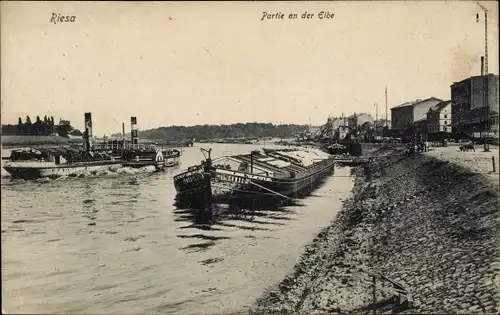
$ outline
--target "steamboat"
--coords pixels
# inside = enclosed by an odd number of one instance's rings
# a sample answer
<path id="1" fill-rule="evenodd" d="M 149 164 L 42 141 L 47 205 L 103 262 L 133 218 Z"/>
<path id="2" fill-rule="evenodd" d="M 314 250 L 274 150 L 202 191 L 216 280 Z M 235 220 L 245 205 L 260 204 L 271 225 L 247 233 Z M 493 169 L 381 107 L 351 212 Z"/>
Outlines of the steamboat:
<path id="1" fill-rule="evenodd" d="M 4 165 L 4 169 L 10 174 L 12 178 L 33 179 L 45 177 L 54 178 L 64 176 L 74 176 L 88 172 L 92 173 L 96 173 L 109 170 L 113 171 L 124 166 L 122 162 L 107 154 L 100 152 L 85 151 L 74 147 L 50 147 L 41 149 L 27 148 L 13 150 L 9 159 Z"/>
<path id="2" fill-rule="evenodd" d="M 114 140 L 110 141 L 104 141 L 95 146 L 98 152 L 105 152 L 118 159 L 122 159 L 124 167 L 139 168 L 151 166 L 154 166 L 156 170 L 161 170 L 167 167 L 172 167 L 178 165 L 182 153 L 183 152 L 177 149 L 165 149 L 154 143 L 134 143 L 129 141 L 119 140 Z"/>
<path id="3" fill-rule="evenodd" d="M 106 141 L 97 141 L 92 134 L 92 113 L 84 113 L 85 122 L 84 143 L 83 147 L 77 145 L 73 146 L 38 148 L 28 148 L 13 150 L 9 159 L 3 167 L 13 178 L 32 179 L 43 177 L 53 178 L 57 177 L 78 175 L 86 172 L 97 173 L 108 170 L 113 171 L 122 167 L 140 168 L 150 166 L 154 166 L 156 170 L 178 165 L 182 151 L 175 149 L 164 149 L 154 143 L 139 143 L 136 117 L 131 117 L 131 138 L 126 141 L 124 137 L 120 140 Z"/>
<path id="4" fill-rule="evenodd" d="M 211 150 L 201 149 L 206 159 L 199 165 L 191 166 L 185 171 L 175 176 L 173 180 L 177 194 L 177 202 L 189 206 L 202 206 L 214 203 L 253 202 L 293 202 L 295 199 L 311 193 L 320 181 L 334 172 L 334 165 L 335 161 L 332 156 L 318 149 L 270 149 L 256 150 L 248 154 L 225 156 L 211 160 Z"/>
<path id="5" fill-rule="evenodd" d="M 156 143 L 151 141 L 139 142 L 137 123 L 137 117 L 133 116 L 131 118 L 131 135 L 130 139 L 125 139 L 125 127 L 122 123 L 122 139 L 109 140 L 105 139 L 95 144 L 94 147 L 96 150 L 110 154 L 116 158 L 123 160 L 123 167 L 139 168 L 151 166 L 155 167 L 156 170 L 161 170 L 166 167 L 170 167 L 178 165 L 182 151 L 175 149 L 169 149 L 163 148 Z"/>
<path id="6" fill-rule="evenodd" d="M 59 147 L 51 147 L 36 149 L 32 148 L 28 148 L 13 150 L 9 159 L 5 164 L 4 168 L 13 178 L 32 179 L 43 177 L 55 178 L 56 177 L 78 175 L 87 172 L 94 173 L 121 168 L 123 164 L 121 160 L 114 157 L 106 152 L 94 151 L 92 147 L 92 122 L 91 113 L 85 113 L 85 118 L 84 147 L 75 146 Z"/>

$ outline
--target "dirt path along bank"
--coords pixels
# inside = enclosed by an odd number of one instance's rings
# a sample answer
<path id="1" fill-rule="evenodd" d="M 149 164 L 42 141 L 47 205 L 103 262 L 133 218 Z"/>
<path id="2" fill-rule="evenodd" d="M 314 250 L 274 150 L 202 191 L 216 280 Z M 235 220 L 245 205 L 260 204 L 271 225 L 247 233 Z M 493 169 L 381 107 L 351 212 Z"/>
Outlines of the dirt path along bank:
<path id="1" fill-rule="evenodd" d="M 260 314 L 267 313 L 305 313 L 368 312 L 373 297 L 371 278 L 361 270 L 378 272 L 403 285 L 409 292 L 412 302 L 409 309 L 402 313 L 497 313 L 500 309 L 500 261 L 499 257 L 500 229 L 499 194 L 493 183 L 482 175 L 460 166 L 424 154 L 402 159 L 397 153 L 392 155 L 391 162 L 386 160 L 372 163 L 356 169 L 356 180 L 351 197 L 345 201 L 342 210 L 332 224 L 317 236 L 296 265 L 295 272 L 264 294 L 257 302 L 253 312 Z M 393 293 L 384 284 L 376 286 L 376 300 L 392 297 Z"/>

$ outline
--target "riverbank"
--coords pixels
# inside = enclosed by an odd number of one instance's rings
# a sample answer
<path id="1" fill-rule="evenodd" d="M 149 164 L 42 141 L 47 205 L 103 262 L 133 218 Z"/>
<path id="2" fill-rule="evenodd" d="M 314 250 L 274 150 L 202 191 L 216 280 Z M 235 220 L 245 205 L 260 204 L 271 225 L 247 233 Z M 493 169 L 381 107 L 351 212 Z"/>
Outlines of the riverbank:
<path id="1" fill-rule="evenodd" d="M 23 135 L 3 135 L 2 138 L 2 148 L 6 148 L 9 149 L 19 147 L 31 146 L 36 147 L 36 146 L 57 145 L 64 145 L 84 143 L 82 139 L 71 139 L 63 137 L 57 136 L 43 136 L 35 135 L 37 136 Z"/>
<path id="2" fill-rule="evenodd" d="M 399 152 L 393 152 L 390 159 L 379 160 L 355 169 L 356 178 L 351 197 L 344 201 L 342 210 L 332 224 L 321 232 L 307 249 L 296 265 L 294 273 L 286 277 L 281 283 L 264 294 L 257 302 L 253 310 L 256 314 L 271 313 L 306 313 L 367 312 L 372 301 L 372 288 L 371 277 L 361 270 L 377 272 L 399 283 L 409 291 L 411 303 L 407 313 L 497 313 L 500 305 L 500 263 L 498 246 L 500 239 L 500 220 L 498 187 L 483 174 L 428 154 L 417 155 L 409 158 L 402 158 Z M 376 295 L 378 301 L 393 295 L 390 291 L 384 291 L 387 287 L 382 284 L 377 286 Z"/>

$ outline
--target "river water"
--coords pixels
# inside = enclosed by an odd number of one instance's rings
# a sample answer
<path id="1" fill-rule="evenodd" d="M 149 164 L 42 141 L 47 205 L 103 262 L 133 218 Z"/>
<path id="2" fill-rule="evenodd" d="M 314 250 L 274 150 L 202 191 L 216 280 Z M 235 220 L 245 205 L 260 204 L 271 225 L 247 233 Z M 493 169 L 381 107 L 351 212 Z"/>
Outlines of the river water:
<path id="1" fill-rule="evenodd" d="M 255 211 L 219 209 L 210 223 L 202 220 L 187 209 L 177 209 L 173 204 L 175 193 L 172 177 L 192 164 L 199 163 L 203 157 L 198 146 L 184 149 L 181 165 L 161 173 L 131 172 L 55 180 L 19 181 L 7 179 L 2 171 L 1 202 L 2 280 L 2 301 L 4 313 L 110 313 L 129 314 L 152 313 L 187 314 L 214 313 L 221 314 L 245 312 L 265 289 L 276 284 L 291 271 L 304 248 L 322 228 L 326 227 L 340 209 L 342 199 L 348 196 L 353 184 L 349 168 L 341 168 L 299 206 Z M 213 157 L 230 154 L 244 153 L 258 147 L 251 145 L 211 144 L 204 146 L 213 148 Z"/>

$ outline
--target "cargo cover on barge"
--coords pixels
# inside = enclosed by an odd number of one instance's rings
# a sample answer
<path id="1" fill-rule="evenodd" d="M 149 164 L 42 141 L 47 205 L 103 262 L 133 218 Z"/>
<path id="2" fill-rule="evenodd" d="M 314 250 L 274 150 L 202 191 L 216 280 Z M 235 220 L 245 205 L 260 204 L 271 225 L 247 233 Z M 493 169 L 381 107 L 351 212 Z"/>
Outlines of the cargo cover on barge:
<path id="1" fill-rule="evenodd" d="M 206 159 L 199 165 L 189 167 L 186 171 L 175 176 L 174 183 L 177 193 L 177 201 L 191 206 L 196 205 L 204 205 L 212 203 L 226 203 L 242 201 L 258 202 L 290 201 L 310 193 L 317 185 L 323 179 L 334 172 L 334 160 L 331 155 L 316 149 L 264 149 L 260 151 L 256 150 L 248 154 L 221 157 L 211 160 L 211 150 L 203 150 Z"/>

